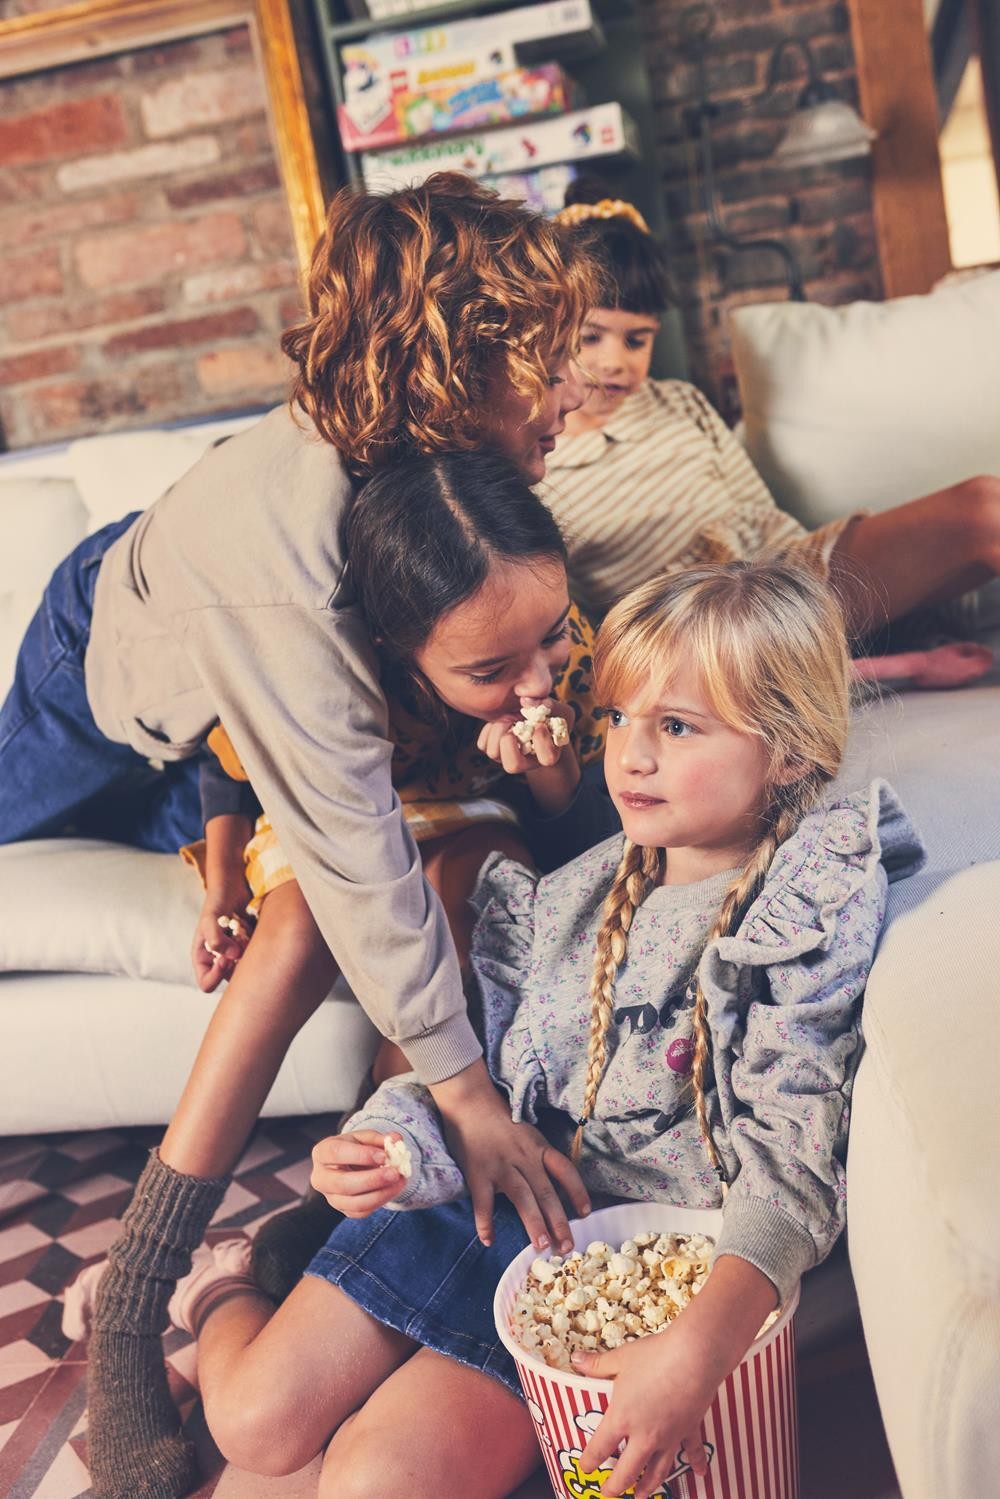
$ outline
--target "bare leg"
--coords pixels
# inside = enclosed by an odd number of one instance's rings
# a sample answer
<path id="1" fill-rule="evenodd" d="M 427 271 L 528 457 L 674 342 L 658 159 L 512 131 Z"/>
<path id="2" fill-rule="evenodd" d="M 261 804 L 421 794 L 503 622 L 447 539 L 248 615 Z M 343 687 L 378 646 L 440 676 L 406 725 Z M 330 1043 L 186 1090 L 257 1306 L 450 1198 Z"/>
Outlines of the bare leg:
<path id="1" fill-rule="evenodd" d="M 984 478 L 968 481 L 878 514 L 859 519 L 847 528 L 836 545 L 831 558 L 831 576 L 844 603 L 849 632 L 862 637 L 889 620 L 897 619 L 917 608 L 933 606 L 956 597 L 1000 574 L 1000 480 Z"/>
<path id="2" fill-rule="evenodd" d="M 233 1170 L 294 1036 L 327 995 L 338 971 L 296 881 L 276 888 L 264 898 L 257 926 L 229 984 L 214 1011 L 180 1101 L 160 1147 L 160 1159 L 179 1173 L 204 1177 L 219 1176 Z"/>
<path id="3" fill-rule="evenodd" d="M 240 1292 L 211 1309 L 198 1335 L 199 1382 L 209 1428 L 222 1453 L 239 1468 L 273 1476 L 297 1471 L 321 1451 L 332 1433 L 414 1352 L 414 1342 L 379 1323 L 336 1287 L 317 1277 L 305 1276 L 277 1312 L 262 1295 Z"/>
<path id="4" fill-rule="evenodd" d="M 386 1494 L 405 1494 L 410 1499 L 438 1499 L 442 1495 L 461 1495 L 463 1499 L 504 1499 L 533 1473 L 541 1459 L 531 1420 L 523 1403 L 492 1377 L 423 1347 L 379 1386 L 364 1406 L 335 1433 L 325 1456 L 318 1499 L 383 1499 Z"/>
<path id="5" fill-rule="evenodd" d="M 183 1437 L 167 1385 L 160 1342 L 173 1285 L 190 1269 L 191 1258 L 225 1192 L 228 1175 L 238 1158 L 292 1038 L 326 995 L 337 970 L 295 883 L 278 888 L 264 900 L 258 927 L 213 1015 L 177 1111 L 159 1151 L 149 1161 L 124 1218 L 98 1286 L 88 1368 L 89 1456 L 94 1491 L 99 1499 L 172 1499 L 188 1490 L 194 1479 L 193 1455 Z"/>

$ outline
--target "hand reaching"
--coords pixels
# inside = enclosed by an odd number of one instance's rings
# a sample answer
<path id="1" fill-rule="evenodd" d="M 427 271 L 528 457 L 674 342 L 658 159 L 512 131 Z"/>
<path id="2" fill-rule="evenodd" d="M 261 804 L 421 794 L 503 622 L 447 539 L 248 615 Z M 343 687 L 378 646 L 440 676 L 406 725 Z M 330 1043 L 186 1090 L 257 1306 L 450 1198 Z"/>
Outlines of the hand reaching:
<path id="1" fill-rule="evenodd" d="M 247 915 L 246 904 L 250 894 L 244 883 L 236 895 L 224 893 L 206 895 L 193 939 L 191 956 L 195 979 L 200 989 L 207 994 L 213 992 L 222 981 L 230 979 L 249 942 L 253 927 L 253 919 Z M 231 925 L 234 921 L 238 924 L 235 932 L 220 925 L 220 917 Z"/>
<path id="2" fill-rule="evenodd" d="M 384 1147 L 388 1140 L 402 1138 L 397 1134 L 384 1135 L 372 1130 L 358 1130 L 323 1139 L 312 1151 L 313 1167 L 310 1184 L 326 1198 L 330 1205 L 348 1218 L 357 1219 L 366 1217 L 385 1205 L 400 1193 L 405 1185 L 405 1179 L 398 1170 L 388 1164 Z"/>
<path id="3" fill-rule="evenodd" d="M 563 1192 L 578 1217 L 590 1212 L 589 1196 L 580 1175 L 568 1158 L 547 1144 L 543 1135 L 530 1124 L 513 1122 L 508 1105 L 490 1081 L 482 1061 L 430 1089 L 442 1117 L 448 1148 L 465 1176 L 473 1205 L 477 1233 L 484 1244 L 493 1242 L 493 1204 L 497 1191 L 505 1194 L 515 1207 L 534 1246 L 541 1251 L 551 1247 L 567 1252 L 572 1246 L 567 1214 L 557 1188 Z"/>

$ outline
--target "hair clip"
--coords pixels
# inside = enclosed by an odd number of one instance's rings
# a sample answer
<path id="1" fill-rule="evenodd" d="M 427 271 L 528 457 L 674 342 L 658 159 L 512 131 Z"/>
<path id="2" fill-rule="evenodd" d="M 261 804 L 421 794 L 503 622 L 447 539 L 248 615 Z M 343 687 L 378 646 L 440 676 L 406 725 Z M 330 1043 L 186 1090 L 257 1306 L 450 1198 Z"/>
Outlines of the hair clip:
<path id="1" fill-rule="evenodd" d="M 639 210 L 626 200 L 606 198 L 594 203 L 574 203 L 566 206 L 554 215 L 554 221 L 563 226 L 574 227 L 580 223 L 595 219 L 604 220 L 615 218 L 623 218 L 641 231 L 647 234 L 651 233 L 647 222 Z"/>

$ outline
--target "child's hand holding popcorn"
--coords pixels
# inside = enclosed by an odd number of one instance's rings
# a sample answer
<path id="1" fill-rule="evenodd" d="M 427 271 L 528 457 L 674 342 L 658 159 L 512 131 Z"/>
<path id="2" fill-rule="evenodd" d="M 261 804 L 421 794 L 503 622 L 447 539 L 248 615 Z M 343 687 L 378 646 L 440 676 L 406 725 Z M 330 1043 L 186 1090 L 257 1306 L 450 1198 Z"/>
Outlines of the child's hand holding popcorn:
<path id="1" fill-rule="evenodd" d="M 565 705 L 553 699 L 546 700 L 522 698 L 520 718 L 509 715 L 485 723 L 477 741 L 478 749 L 512 775 L 523 775 L 539 809 L 544 815 L 553 816 L 565 811 L 571 802 L 579 784 L 581 774 L 578 760 L 570 742 Z"/>
<path id="2" fill-rule="evenodd" d="M 362 1129 L 326 1138 L 313 1147 L 311 1185 L 326 1198 L 331 1206 L 348 1218 L 361 1219 L 383 1207 L 402 1191 L 412 1172 L 410 1153 L 401 1136 Z"/>
<path id="3" fill-rule="evenodd" d="M 605 1352 L 573 1352 L 573 1370 L 588 1377 L 615 1380 L 609 1409 L 585 1449 L 580 1463 L 589 1473 L 615 1457 L 622 1442 L 626 1444 L 603 1488 L 608 1495 L 625 1493 L 634 1484 L 635 1499 L 647 1499 L 675 1466 L 678 1453 L 702 1477 L 708 1468 L 700 1433 L 702 1419 L 723 1380 L 740 1361 L 776 1305 L 776 1291 L 770 1280 L 749 1261 L 725 1253 L 718 1258 L 701 1291 L 660 1335 L 641 1338 Z"/>
<path id="4" fill-rule="evenodd" d="M 223 980 L 230 979 L 248 944 L 253 928 L 253 919 L 246 910 L 251 894 L 244 875 L 243 851 L 252 833 L 252 823 L 243 815 L 227 814 L 210 818 L 205 827 L 205 894 L 192 945 L 192 962 L 196 981 L 203 992 L 212 993 Z"/>

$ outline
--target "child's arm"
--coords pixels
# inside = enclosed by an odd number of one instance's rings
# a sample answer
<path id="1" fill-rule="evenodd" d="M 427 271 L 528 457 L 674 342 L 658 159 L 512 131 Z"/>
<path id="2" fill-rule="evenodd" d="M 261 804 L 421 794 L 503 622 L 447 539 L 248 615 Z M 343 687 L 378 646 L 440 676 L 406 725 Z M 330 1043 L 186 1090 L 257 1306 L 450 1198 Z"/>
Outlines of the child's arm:
<path id="1" fill-rule="evenodd" d="M 348 1123 L 341 1135 L 322 1140 L 314 1149 L 312 1183 L 346 1217 L 363 1217 L 386 1205 L 407 1209 L 426 1207 L 454 1200 L 467 1191 L 463 1175 L 445 1146 L 439 1115 L 428 1090 L 411 1075 L 389 1079 Z M 411 1174 L 407 1179 L 386 1163 L 385 1142 L 391 1138 L 402 1141 L 408 1154 Z"/>
<path id="2" fill-rule="evenodd" d="M 259 804 L 248 782 L 229 776 L 213 752 L 205 751 L 199 771 L 199 786 L 205 837 L 205 894 L 192 945 L 192 960 L 196 981 L 203 992 L 212 992 L 222 980 L 229 980 L 249 938 L 251 926 L 246 909 L 250 893 L 244 875 L 244 850 L 251 837 Z M 238 929 L 228 931 L 219 925 L 219 918 L 238 921 Z"/>
<path id="3" fill-rule="evenodd" d="M 581 1467 L 589 1473 L 601 1467 L 625 1441 L 626 1447 L 614 1467 L 614 1482 L 603 1484 L 608 1493 L 622 1494 L 634 1483 L 636 1499 L 646 1499 L 671 1472 L 680 1452 L 699 1476 L 708 1470 L 700 1435 L 701 1422 L 722 1381 L 737 1366 L 778 1301 L 774 1285 L 748 1261 L 724 1255 L 717 1260 L 702 1289 L 664 1333 L 639 1339 L 608 1352 L 573 1354 L 574 1369 L 587 1376 L 615 1380 L 610 1406 L 582 1456 Z"/>

